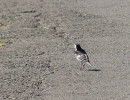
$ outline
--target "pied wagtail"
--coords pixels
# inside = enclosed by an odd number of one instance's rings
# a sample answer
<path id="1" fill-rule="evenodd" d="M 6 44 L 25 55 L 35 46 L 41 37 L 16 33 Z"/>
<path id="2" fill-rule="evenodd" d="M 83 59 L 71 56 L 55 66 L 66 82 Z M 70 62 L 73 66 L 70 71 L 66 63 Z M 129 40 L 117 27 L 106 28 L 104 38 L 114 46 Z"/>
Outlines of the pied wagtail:
<path id="1" fill-rule="evenodd" d="M 84 67 L 85 65 L 85 63 L 89 65 L 89 66 L 93 66 L 92 65 L 89 60 L 89 58 L 86 52 L 84 52 L 86 51 L 82 49 L 79 44 L 74 44 L 75 51 L 74 52 L 76 56 L 77 60 L 79 60 L 81 62 L 81 66 Z"/>

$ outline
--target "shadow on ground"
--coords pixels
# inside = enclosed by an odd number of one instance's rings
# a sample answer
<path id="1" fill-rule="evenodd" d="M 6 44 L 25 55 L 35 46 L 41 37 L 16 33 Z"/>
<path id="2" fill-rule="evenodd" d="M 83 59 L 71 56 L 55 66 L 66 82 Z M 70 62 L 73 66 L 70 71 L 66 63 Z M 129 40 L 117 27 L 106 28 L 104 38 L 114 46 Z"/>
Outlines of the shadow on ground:
<path id="1" fill-rule="evenodd" d="M 97 72 L 102 70 L 100 69 L 88 69 L 88 71 L 94 71 Z"/>

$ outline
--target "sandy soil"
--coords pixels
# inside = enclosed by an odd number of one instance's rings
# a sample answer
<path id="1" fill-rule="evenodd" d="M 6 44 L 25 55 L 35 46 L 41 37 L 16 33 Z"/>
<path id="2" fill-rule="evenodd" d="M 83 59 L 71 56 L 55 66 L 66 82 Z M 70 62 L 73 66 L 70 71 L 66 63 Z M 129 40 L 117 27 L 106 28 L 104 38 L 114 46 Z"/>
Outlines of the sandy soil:
<path id="1" fill-rule="evenodd" d="M 8 45 L 0 46 L 0 100 L 130 100 L 130 0 L 0 0 L 0 42 L 8 42 Z M 86 65 L 84 69 L 80 71 L 80 63 L 75 58 L 73 44 L 75 43 L 80 43 L 83 48 L 85 49 L 89 56 L 91 63 L 95 66 L 90 68 Z"/>

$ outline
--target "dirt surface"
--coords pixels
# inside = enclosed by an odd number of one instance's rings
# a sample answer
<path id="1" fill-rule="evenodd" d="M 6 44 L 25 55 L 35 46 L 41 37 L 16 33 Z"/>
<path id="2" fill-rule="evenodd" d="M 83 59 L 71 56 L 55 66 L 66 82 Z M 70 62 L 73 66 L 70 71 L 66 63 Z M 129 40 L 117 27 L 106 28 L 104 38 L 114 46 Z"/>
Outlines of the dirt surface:
<path id="1" fill-rule="evenodd" d="M 130 0 L 0 0 L 0 42 L 8 42 L 8 44 L 0 47 L 0 100 L 130 100 Z M 73 44 L 76 43 L 80 43 L 83 48 L 85 49 L 89 56 L 90 60 L 94 67 L 89 67 L 86 65 L 84 69 L 80 70 L 81 67 L 79 62 L 75 59 Z"/>

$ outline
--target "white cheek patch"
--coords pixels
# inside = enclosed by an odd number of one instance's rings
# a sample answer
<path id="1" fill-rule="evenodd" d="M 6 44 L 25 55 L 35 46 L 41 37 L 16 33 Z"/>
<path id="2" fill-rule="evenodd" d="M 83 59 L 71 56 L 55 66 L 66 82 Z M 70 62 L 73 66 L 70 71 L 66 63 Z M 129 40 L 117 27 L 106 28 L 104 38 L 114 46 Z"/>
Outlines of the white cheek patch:
<path id="1" fill-rule="evenodd" d="M 75 50 L 77 50 L 77 48 L 75 44 L 74 45 Z"/>

